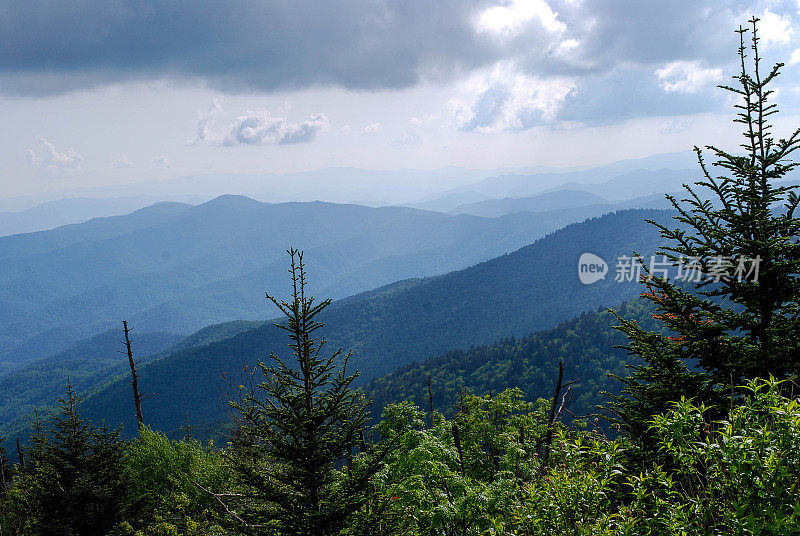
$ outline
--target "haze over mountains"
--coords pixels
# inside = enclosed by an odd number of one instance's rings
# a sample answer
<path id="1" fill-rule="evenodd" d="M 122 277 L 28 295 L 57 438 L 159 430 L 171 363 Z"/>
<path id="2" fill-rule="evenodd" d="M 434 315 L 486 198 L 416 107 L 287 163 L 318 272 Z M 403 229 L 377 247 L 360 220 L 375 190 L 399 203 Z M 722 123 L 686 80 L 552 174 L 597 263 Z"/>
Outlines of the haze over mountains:
<path id="1" fill-rule="evenodd" d="M 340 298 L 398 280 L 446 272 L 512 251 L 575 220 L 575 214 L 557 213 L 545 216 L 526 212 L 498 218 L 450 215 L 401 207 L 370 207 L 324 203 L 264 204 L 245 197 L 225 196 L 195 207 L 182 204 L 161 204 L 124 216 L 38 233 L 0 238 L 0 299 L 4 321 L 0 327 L 0 355 L 6 361 L 23 362 L 56 353 L 73 342 L 107 330 L 126 318 L 141 331 L 167 331 L 187 334 L 206 325 L 229 320 L 265 318 L 275 313 L 263 304 L 263 289 L 273 288 L 285 278 L 284 250 L 293 245 L 302 245 L 310 262 L 320 267 L 312 287 L 317 294 Z"/>
<path id="2" fill-rule="evenodd" d="M 160 186 L 147 197 L 63 200 L 15 214 L 5 223 L 45 225 L 86 212 L 106 214 L 158 198 L 169 199 L 173 189 L 186 188 L 185 202 L 161 201 L 123 215 L 101 217 L 37 232 L 0 236 L 0 385 L 0 429 L 20 431 L 32 406 L 47 406 L 50 395 L 69 374 L 90 397 L 83 405 L 88 416 L 131 423 L 125 361 L 119 356 L 119 321 L 126 318 L 136 330 L 138 357 L 146 357 L 141 379 L 161 400 L 148 410 L 153 426 L 175 431 L 189 411 L 196 422 L 210 427 L 222 417 L 224 402 L 219 395 L 221 371 L 238 371 L 243 362 L 252 364 L 269 350 L 285 350 L 284 335 L 264 320 L 277 315 L 264 298 L 264 289 L 280 295 L 287 282 L 285 249 L 292 245 L 305 250 L 313 295 L 337 299 L 324 319 L 330 345 L 354 349 L 364 382 L 405 365 L 454 350 L 553 327 L 581 313 L 636 297 L 638 285 L 615 283 L 612 276 L 591 286 L 580 285 L 576 275 L 577 256 L 588 250 L 612 262 L 618 255 L 655 250 L 658 234 L 642 220 L 669 218 L 669 211 L 620 209 L 667 209 L 659 188 L 671 192 L 692 177 L 688 171 L 665 168 L 688 161 L 684 153 L 616 163 L 590 170 L 528 170 L 485 177 L 483 172 L 448 169 L 436 186 L 422 186 L 435 172 L 413 172 L 405 185 L 402 172 L 331 170 L 309 174 L 288 189 L 295 194 L 263 193 L 261 199 L 302 198 L 309 183 L 317 188 L 308 198 L 352 199 L 361 187 L 362 204 L 303 201 L 269 203 L 239 195 L 225 195 L 206 201 L 189 184 L 211 185 L 220 178 L 181 179 Z M 418 200 L 405 206 L 382 206 L 381 199 L 402 200 L 413 190 Z M 240 177 L 229 184 L 230 189 L 258 186 L 253 177 Z M 325 191 L 346 175 L 351 178 L 340 191 Z M 36 382 L 48 370 L 52 381 Z M 62 212 L 50 213 L 47 208 L 62 207 Z"/>
<path id="3" fill-rule="evenodd" d="M 159 202 L 164 202 L 162 198 L 151 196 L 137 196 L 104 199 L 96 198 L 68 198 L 47 202 L 19 212 L 0 212 L 0 236 L 4 236 L 50 229 L 60 226 L 83 222 L 89 219 L 126 214 Z M 170 200 L 177 201 L 176 197 L 182 202 L 195 204 L 205 200 L 199 196 L 175 196 Z"/>
<path id="4" fill-rule="evenodd" d="M 457 206 L 448 212 L 455 214 L 469 214 L 490 217 L 495 217 L 521 211 L 540 212 L 552 210 L 594 206 L 610 211 L 626 208 L 670 208 L 669 202 L 664 199 L 664 193 L 671 193 L 681 190 L 683 184 L 694 182 L 694 176 L 690 170 L 679 170 L 661 169 L 659 170 L 638 170 L 626 173 L 609 180 L 597 183 L 582 183 L 572 182 L 563 184 L 532 196 L 485 199 Z"/>
<path id="5" fill-rule="evenodd" d="M 617 162 L 589 169 L 545 168 L 479 170 L 456 168 L 384 171 L 349 168 L 332 168 L 309 172 L 279 175 L 229 175 L 211 174 L 123 185 L 66 190 L 33 196 L 0 199 L 0 236 L 49 229 L 56 226 L 80 222 L 97 217 L 120 215 L 159 201 L 201 203 L 223 194 L 240 194 L 265 202 L 310 201 L 320 200 L 338 203 L 355 203 L 373 206 L 402 204 L 416 208 L 448 212 L 461 205 L 489 199 L 529 196 L 555 189 L 590 191 L 610 201 L 634 198 L 673 190 L 658 186 L 660 179 L 666 186 L 668 170 L 687 170 L 695 168 L 693 153 L 682 152 Z M 592 184 L 608 181 L 627 174 L 639 174 L 638 181 L 628 181 L 615 193 L 593 191 Z M 694 175 L 683 171 L 683 180 Z M 643 176 L 650 174 L 650 182 Z"/>

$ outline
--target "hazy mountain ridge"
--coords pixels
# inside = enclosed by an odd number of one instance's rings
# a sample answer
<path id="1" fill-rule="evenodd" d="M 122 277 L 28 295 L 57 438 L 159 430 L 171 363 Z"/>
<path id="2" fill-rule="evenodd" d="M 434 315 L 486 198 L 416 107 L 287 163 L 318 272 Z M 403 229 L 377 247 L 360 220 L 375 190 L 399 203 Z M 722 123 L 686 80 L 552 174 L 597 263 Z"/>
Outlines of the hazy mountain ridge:
<path id="1" fill-rule="evenodd" d="M 110 217 L 127 214 L 157 203 L 166 202 L 175 202 L 195 204 L 207 200 L 200 196 L 172 196 L 180 199 L 165 199 L 161 197 L 144 196 L 112 198 L 66 198 L 44 203 L 19 212 L 0 212 L 0 236 L 5 236 L 51 229 L 65 225 L 80 223 L 93 219 Z"/>
<path id="2" fill-rule="evenodd" d="M 225 196 L 196 207 L 170 204 L 156 205 L 126 216 L 91 221 L 46 232 L 0 238 L 7 260 L 0 269 L 0 292 L 8 320 L 0 325 L 0 351 L 10 359 L 21 361 L 53 354 L 71 343 L 111 328 L 123 317 L 147 331 L 159 329 L 188 333 L 206 325 L 234 319 L 257 319 L 269 316 L 260 298 L 263 288 L 284 277 L 283 252 L 290 245 L 302 246 L 320 269 L 314 289 L 338 298 L 400 279 L 447 272 L 511 251 L 573 221 L 583 219 L 583 214 L 517 215 L 492 219 L 451 215 L 400 207 L 375 208 L 317 202 L 305 203 L 264 204 L 241 196 Z"/>
<path id="3" fill-rule="evenodd" d="M 124 215 L 94 218 L 81 223 L 60 226 L 54 229 L 0 237 L 0 259 L 5 259 L 31 256 L 69 247 L 88 240 L 100 240 L 143 229 L 171 221 L 193 205 L 183 203 L 160 202 Z"/>
<path id="4" fill-rule="evenodd" d="M 503 174 L 487 178 L 473 184 L 444 193 L 449 194 L 464 191 L 470 191 L 496 198 L 515 197 L 525 197 L 560 189 L 583 189 L 607 198 L 611 197 L 591 190 L 588 185 L 611 182 L 618 177 L 641 175 L 655 177 L 674 172 L 696 178 L 697 167 L 696 158 L 692 152 L 685 152 L 656 155 L 647 158 L 617 161 L 601 166 L 569 171 L 553 171 L 528 174 L 520 173 Z M 631 193 L 628 198 L 654 192 Z M 691 176 L 688 170 L 694 170 Z"/>
<path id="5" fill-rule="evenodd" d="M 609 201 L 597 195 L 581 190 L 564 190 L 560 189 L 523 198 L 490 199 L 461 205 L 448 212 L 455 214 L 468 214 L 485 217 L 496 217 L 517 212 L 542 212 L 577 208 L 595 205 L 609 205 Z"/>

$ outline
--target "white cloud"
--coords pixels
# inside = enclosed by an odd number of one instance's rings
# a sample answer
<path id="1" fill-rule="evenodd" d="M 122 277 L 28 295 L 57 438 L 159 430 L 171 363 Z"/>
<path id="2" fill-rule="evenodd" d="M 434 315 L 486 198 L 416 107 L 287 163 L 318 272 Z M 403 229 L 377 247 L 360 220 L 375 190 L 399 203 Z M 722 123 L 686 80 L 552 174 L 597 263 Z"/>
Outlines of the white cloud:
<path id="1" fill-rule="evenodd" d="M 189 142 L 189 145 L 195 145 L 207 141 L 214 143 L 221 143 L 221 138 L 212 131 L 213 122 L 218 116 L 222 114 L 221 102 L 221 98 L 214 98 L 207 111 L 198 113 L 198 120 L 195 139 Z"/>
<path id="2" fill-rule="evenodd" d="M 524 25 L 532 20 L 537 19 L 549 32 L 561 32 L 566 29 L 566 25 L 558 19 L 558 14 L 543 0 L 513 0 L 507 5 L 493 6 L 483 11 L 478 18 L 476 26 L 478 31 L 496 33 L 507 36 L 513 36 L 520 33 Z"/>
<path id="3" fill-rule="evenodd" d="M 116 168 L 121 169 L 129 167 L 131 167 L 133 164 L 127 157 L 123 156 L 114 161 L 113 163 Z"/>
<path id="4" fill-rule="evenodd" d="M 579 46 L 580 42 L 575 39 L 565 39 L 559 44 L 558 49 L 560 51 L 567 51 L 575 48 Z"/>
<path id="5" fill-rule="evenodd" d="M 223 145 L 230 146 L 236 145 L 287 144 L 309 142 L 321 131 L 327 129 L 331 123 L 324 114 L 310 114 L 305 121 L 298 123 L 289 123 L 285 117 L 273 117 L 265 110 L 251 110 L 236 119 L 228 128 L 228 132 L 223 141 Z"/>
<path id="6" fill-rule="evenodd" d="M 760 21 L 758 24 L 759 35 L 762 40 L 762 44 L 766 47 L 774 45 L 786 45 L 790 43 L 792 35 L 794 31 L 790 15 L 780 15 L 773 13 L 766 9 L 760 17 Z"/>
<path id="7" fill-rule="evenodd" d="M 44 154 L 40 156 L 33 149 L 29 149 L 27 153 L 27 160 L 31 165 L 45 167 L 55 170 L 71 168 L 79 170 L 83 157 L 71 148 L 63 153 L 56 150 L 55 146 L 44 138 L 40 138 L 39 143 L 44 149 Z"/>
<path id="8" fill-rule="evenodd" d="M 362 129 L 362 135 L 368 135 L 377 133 L 381 128 L 381 123 L 379 122 L 375 122 L 366 126 Z"/>
<path id="9" fill-rule="evenodd" d="M 191 146 L 206 142 L 215 145 L 231 146 L 238 145 L 257 145 L 270 143 L 279 144 L 291 144 L 311 141 L 316 134 L 329 126 L 329 121 L 324 114 L 313 114 L 308 116 L 306 120 L 299 123 L 290 123 L 285 117 L 273 116 L 265 110 L 250 110 L 238 117 L 227 128 L 224 134 L 214 130 L 214 123 L 217 117 L 222 115 L 221 99 L 215 98 L 207 111 L 199 113 L 195 139 L 187 143 Z M 291 106 L 288 102 L 284 102 L 279 109 L 283 113 L 287 113 L 291 110 Z"/>
<path id="10" fill-rule="evenodd" d="M 511 65 L 505 64 L 497 66 L 487 74 L 475 76 L 467 85 L 467 95 L 460 99 L 455 99 L 450 102 L 456 126 L 462 130 L 488 132 L 507 130 L 524 130 L 545 123 L 554 121 L 567 96 L 576 88 L 576 80 L 570 77 L 538 78 L 516 71 Z"/>
<path id="11" fill-rule="evenodd" d="M 164 155 L 159 155 L 151 160 L 151 162 L 158 167 L 165 168 L 170 168 L 170 161 L 168 157 Z"/>
<path id="12" fill-rule="evenodd" d="M 674 61 L 655 71 L 656 77 L 661 80 L 664 91 L 668 93 L 673 93 L 692 94 L 697 93 L 718 82 L 723 78 L 723 71 L 719 68 L 708 68 L 704 67 L 697 61 Z"/>
<path id="13" fill-rule="evenodd" d="M 790 65 L 794 65 L 798 63 L 800 63 L 800 49 L 797 49 L 792 52 L 789 62 Z"/>

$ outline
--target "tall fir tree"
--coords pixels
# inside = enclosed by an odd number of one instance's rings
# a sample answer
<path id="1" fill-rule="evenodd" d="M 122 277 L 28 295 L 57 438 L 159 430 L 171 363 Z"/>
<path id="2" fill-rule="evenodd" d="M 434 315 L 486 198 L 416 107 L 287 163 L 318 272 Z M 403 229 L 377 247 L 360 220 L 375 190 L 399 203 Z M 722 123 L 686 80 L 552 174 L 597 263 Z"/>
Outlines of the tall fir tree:
<path id="1" fill-rule="evenodd" d="M 662 323 L 663 332 L 644 331 L 635 322 L 623 321 L 619 327 L 629 338 L 628 351 L 644 360 L 624 382 L 623 395 L 615 398 L 610 407 L 617 420 L 631 435 L 647 441 L 650 419 L 684 396 L 715 405 L 720 412 L 736 398 L 735 387 L 755 377 L 795 378 L 800 368 L 800 276 L 800 222 L 795 215 L 800 200 L 793 186 L 778 182 L 798 166 L 789 158 L 798 147 L 800 130 L 794 131 L 788 138 L 775 140 L 769 120 L 779 111 L 771 100 L 774 82 L 784 64 L 777 64 L 764 76 L 761 69 L 757 17 L 748 21 L 751 28 L 738 28 L 740 72 L 734 79 L 736 84 L 719 86 L 740 97 L 734 122 L 743 128 L 745 154 L 737 155 L 709 145 L 705 148 L 716 157 L 712 165 L 724 174 L 715 178 L 700 149 L 695 147 L 702 177 L 694 186 L 683 185 L 689 195 L 683 200 L 667 196 L 678 213 L 674 227 L 653 223 L 667 243 L 660 252 L 684 280 L 678 281 L 647 271 L 645 298 L 657 305 L 654 317 Z M 711 199 L 704 199 L 702 191 L 710 192 Z"/>
<path id="2" fill-rule="evenodd" d="M 91 536 L 108 533 L 120 520 L 123 493 L 121 463 L 124 446 L 119 430 L 113 431 L 105 426 L 97 430 L 77 413 L 77 404 L 81 400 L 68 380 L 64 396 L 58 398 L 58 410 L 43 424 L 37 416 L 24 470 L 15 484 L 11 500 L 11 507 L 23 533 L 44 536 Z"/>
<path id="3" fill-rule="evenodd" d="M 363 431 L 367 424 L 369 402 L 351 386 L 359 373 L 348 374 L 347 367 L 350 354 L 342 355 L 341 349 L 324 356 L 325 340 L 314 335 L 323 325 L 317 318 L 332 301 L 317 301 L 306 294 L 306 273 L 302 252 L 290 248 L 292 294 L 289 303 L 267 295 L 286 317 L 288 323 L 276 325 L 288 333 L 293 356 L 292 363 L 271 354 L 269 363 L 258 364 L 264 380 L 245 390 L 239 400 L 233 402 L 239 426 L 231 441 L 232 464 L 240 484 L 246 491 L 228 512 L 253 530 L 284 535 L 315 536 L 338 534 L 345 526 L 349 517 L 365 502 L 368 482 L 378 469 L 378 454 L 363 452 Z M 362 455 L 353 457 L 361 449 Z"/>

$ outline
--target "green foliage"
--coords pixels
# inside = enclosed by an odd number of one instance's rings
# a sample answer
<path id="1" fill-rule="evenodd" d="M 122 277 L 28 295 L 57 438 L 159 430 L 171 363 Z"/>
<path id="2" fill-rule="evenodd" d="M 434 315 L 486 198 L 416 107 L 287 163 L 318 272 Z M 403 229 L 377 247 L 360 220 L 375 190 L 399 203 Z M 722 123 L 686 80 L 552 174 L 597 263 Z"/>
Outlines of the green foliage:
<path id="1" fill-rule="evenodd" d="M 685 269 L 690 265 L 699 279 L 684 287 L 661 276 L 653 277 L 644 296 L 656 305 L 663 333 L 650 332 L 633 322 L 623 322 L 619 328 L 630 338 L 629 351 L 645 360 L 645 365 L 635 367 L 630 378 L 625 380 L 625 395 L 613 406 L 620 423 L 647 446 L 654 440 L 647 430 L 648 420 L 682 397 L 697 397 L 709 404 L 719 404 L 723 397 L 735 395 L 733 387 L 753 378 L 797 376 L 800 371 L 800 240 L 800 222 L 795 215 L 800 199 L 794 186 L 776 183 L 799 165 L 788 159 L 800 145 L 800 129 L 786 139 L 774 139 L 769 121 L 778 110 L 772 99 L 771 83 L 778 76 L 782 63 L 763 76 L 758 49 L 757 19 L 753 19 L 749 46 L 746 41 L 747 29 L 739 28 L 741 70 L 735 87 L 721 86 L 741 98 L 735 123 L 742 125 L 745 140 L 743 156 L 709 146 L 716 159 L 713 165 L 727 175 L 713 178 L 700 150 L 696 149 L 703 178 L 693 187 L 685 186 L 689 196 L 682 202 L 668 196 L 678 213 L 676 228 L 652 221 L 667 242 L 663 251 L 672 265 Z M 711 193 L 714 203 L 697 193 L 702 187 Z M 748 52 L 752 53 L 752 67 L 748 67 Z"/>
<path id="2" fill-rule="evenodd" d="M 782 385 L 774 380 L 752 382 L 742 389 L 747 393 L 742 404 L 734 407 L 724 420 L 713 422 L 708 407 L 681 399 L 670 412 L 653 418 L 653 429 L 658 439 L 660 457 L 645 473 L 628 477 L 632 501 L 617 514 L 613 524 L 619 532 L 633 534 L 748 534 L 775 535 L 796 534 L 800 523 L 800 474 L 796 469 L 800 463 L 800 406 L 797 400 L 782 396 Z"/>
<path id="3" fill-rule="evenodd" d="M 438 413 L 433 416 L 433 426 L 425 425 L 426 415 L 415 406 L 405 403 L 388 406 L 377 428 L 380 435 L 396 445 L 385 466 L 375 479 L 377 495 L 361 513 L 362 517 L 354 527 L 367 527 L 375 534 L 478 534 L 491 528 L 493 517 L 506 510 L 520 495 L 519 483 L 528 480 L 536 469 L 536 438 L 542 436 L 544 410 L 524 401 L 519 390 L 511 390 L 494 397 L 479 397 L 468 395 L 457 418 L 450 422 Z"/>
<path id="4" fill-rule="evenodd" d="M 608 439 L 600 429 L 584 430 L 578 420 L 568 427 L 556 420 L 548 464 L 541 455 L 548 430 L 549 401 L 527 402 L 522 392 L 514 389 L 487 396 L 464 395 L 452 420 L 439 413 L 430 415 L 408 402 L 388 406 L 374 432 L 382 441 L 373 450 L 389 447 L 376 473 L 360 473 L 369 477 L 369 491 L 348 503 L 357 507 L 352 515 L 341 517 L 339 525 L 315 533 L 348 535 L 559 536 L 566 534 L 600 536 L 725 534 L 796 535 L 800 514 L 800 402 L 786 395 L 786 383 L 771 379 L 742 386 L 743 400 L 718 421 L 709 407 L 684 399 L 650 421 L 658 455 L 643 465 L 631 454 L 629 438 Z M 62 433 L 37 433 L 29 450 L 29 468 L 16 476 L 9 491 L 10 521 L 18 534 L 108 534 L 112 536 L 205 536 L 229 534 L 314 534 L 315 527 L 297 529 L 285 525 L 277 502 L 269 504 L 257 493 L 288 473 L 266 441 L 245 452 L 233 445 L 226 454 L 188 439 L 175 442 L 144 427 L 139 438 L 126 446 L 119 473 L 109 469 L 119 450 L 108 430 L 98 430 L 87 440 L 87 424 L 70 413 L 68 395 L 63 415 L 47 426 L 47 430 L 76 430 L 74 444 L 90 446 L 81 457 L 73 447 L 55 456 Z M 110 501 L 109 475 L 122 474 L 116 491 L 124 518 L 117 526 L 77 530 L 65 521 L 75 522 L 76 509 L 94 523 L 98 518 L 91 497 Z M 327 500 L 340 501 L 355 488 L 344 484 L 357 477 L 368 455 L 361 455 L 348 466 L 328 466 Z M 72 486 L 51 476 L 68 461 L 77 464 L 91 486 Z M 239 464 L 250 458 L 246 475 L 274 479 L 261 489 L 240 478 L 232 481 L 228 458 Z M 235 501 L 238 514 L 260 526 L 220 523 L 224 501 Z M 297 494 L 308 490 L 287 480 L 285 489 L 299 505 Z M 92 495 L 78 494 L 77 490 L 100 489 Z M 230 490 L 214 497 L 207 489 Z M 60 492 L 79 502 L 66 504 Z M 295 515 L 306 516 L 305 503 Z M 317 512 L 331 512 L 324 503 Z M 87 459 L 99 468 L 87 467 Z"/>
<path id="5" fill-rule="evenodd" d="M 637 459 L 631 459 L 628 438 L 608 439 L 600 430 L 584 430 L 557 425 L 549 466 L 543 467 L 535 447 L 547 428 L 545 402 L 525 403 L 519 391 L 507 391 L 495 397 L 466 396 L 461 412 L 450 421 L 437 414 L 431 427 L 425 413 L 407 402 L 387 407 L 378 429 L 383 436 L 395 440 L 397 447 L 375 480 L 375 494 L 348 530 L 347 534 L 462 535 L 586 535 L 609 536 L 640 535 L 749 534 L 778 535 L 797 534 L 800 514 L 800 402 L 781 394 L 786 390 L 775 380 L 753 382 L 742 389 L 749 394 L 725 419 L 714 421 L 707 407 L 682 400 L 651 422 L 659 456 L 642 470 Z"/>
<path id="6" fill-rule="evenodd" d="M 224 489 L 230 485 L 230 473 L 224 457 L 212 444 L 205 446 L 191 438 L 173 442 L 162 434 L 144 427 L 139 430 L 139 436 L 129 444 L 122 462 L 122 468 L 125 490 L 124 508 L 126 524 L 118 529 L 121 534 L 201 534 L 200 530 L 210 530 L 214 525 L 217 504 L 215 499 L 201 489 Z"/>

